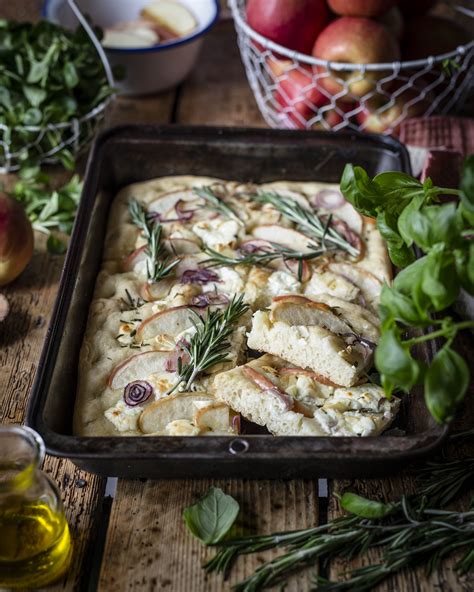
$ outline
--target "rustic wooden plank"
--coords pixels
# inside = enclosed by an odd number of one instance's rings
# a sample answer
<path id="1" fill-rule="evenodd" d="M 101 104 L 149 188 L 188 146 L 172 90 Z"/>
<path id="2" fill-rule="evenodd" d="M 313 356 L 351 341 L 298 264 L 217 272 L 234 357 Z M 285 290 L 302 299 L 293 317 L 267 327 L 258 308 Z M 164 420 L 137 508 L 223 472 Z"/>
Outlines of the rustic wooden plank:
<path id="1" fill-rule="evenodd" d="M 423 567 L 400 572 L 379 585 L 375 590 L 379 592 L 431 592 L 436 589 L 445 592 L 455 592 L 474 589 L 474 574 L 459 576 L 452 570 L 458 556 L 454 556 L 446 561 L 428 577 Z M 410 473 L 408 471 L 388 479 L 346 480 L 333 481 L 330 485 L 330 499 L 328 515 L 330 520 L 343 514 L 335 494 L 341 495 L 346 491 L 352 491 L 362 496 L 383 501 L 397 500 L 404 494 L 409 494 L 416 490 L 416 471 Z M 381 550 L 373 549 L 362 558 L 357 557 L 350 561 L 336 558 L 330 563 L 329 576 L 332 580 L 341 578 L 343 573 L 361 566 L 372 565 L 381 561 Z M 472 383 L 453 427 L 453 431 L 461 431 L 470 428 L 474 425 L 474 383 Z M 466 357 L 469 367 L 474 367 L 474 349 L 471 335 L 467 332 L 457 339 L 457 349 Z M 452 458 L 459 458 L 468 454 L 474 456 L 474 445 L 471 440 L 449 445 L 448 456 Z M 466 495 L 451 506 L 459 510 L 466 510 L 470 502 L 470 495 Z"/>
<path id="2" fill-rule="evenodd" d="M 224 583 L 221 576 L 213 574 L 207 575 L 201 568 L 202 563 L 212 557 L 214 551 L 207 549 L 186 530 L 182 517 L 182 510 L 196 501 L 211 485 L 219 487 L 238 500 L 247 520 L 259 533 L 298 528 L 302 525 L 313 525 L 317 523 L 317 492 L 315 483 L 301 480 L 287 481 L 199 480 L 175 481 L 130 481 L 120 480 L 112 510 L 98 590 L 105 592 L 116 589 L 125 590 L 162 590 L 194 592 L 219 592 L 230 589 L 231 585 L 251 574 L 264 560 L 273 557 L 274 553 L 270 552 L 239 558 L 228 582 Z M 300 592 L 308 587 L 308 572 L 302 572 L 289 581 L 286 592 Z"/>
<path id="3" fill-rule="evenodd" d="M 216 125 L 252 126 L 261 127 L 266 125 L 259 111 L 250 87 L 247 81 L 237 45 L 232 21 L 225 21 L 220 23 L 205 40 L 203 49 L 193 73 L 189 79 L 184 83 L 177 112 L 177 122 L 182 123 Z"/>

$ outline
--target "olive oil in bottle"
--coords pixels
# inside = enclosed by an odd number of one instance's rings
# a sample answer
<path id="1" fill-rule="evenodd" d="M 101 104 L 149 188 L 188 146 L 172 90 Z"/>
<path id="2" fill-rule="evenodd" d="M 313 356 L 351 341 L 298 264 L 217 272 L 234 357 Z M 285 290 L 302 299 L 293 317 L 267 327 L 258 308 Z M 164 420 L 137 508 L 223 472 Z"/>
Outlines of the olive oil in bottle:
<path id="1" fill-rule="evenodd" d="M 72 547 L 70 533 L 59 493 L 55 485 L 38 467 L 44 456 L 44 445 L 39 435 L 29 429 L 16 426 L 0 426 L 0 588 L 15 589 L 36 588 L 45 586 L 63 576 L 69 565 L 72 553 Z"/>
<path id="2" fill-rule="evenodd" d="M 68 525 L 63 514 L 54 512 L 47 504 L 39 502 L 33 503 L 18 501 L 13 501 L 0 509 L 0 587 L 13 588 L 43 586 L 57 579 L 63 575 L 69 564 L 71 552 L 71 543 Z"/>

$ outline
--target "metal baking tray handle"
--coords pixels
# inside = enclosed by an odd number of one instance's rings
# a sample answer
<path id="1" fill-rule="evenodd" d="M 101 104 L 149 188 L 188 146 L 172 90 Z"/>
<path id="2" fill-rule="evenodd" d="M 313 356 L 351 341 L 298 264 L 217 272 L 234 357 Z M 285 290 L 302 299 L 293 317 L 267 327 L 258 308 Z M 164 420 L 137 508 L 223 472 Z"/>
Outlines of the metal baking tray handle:
<path id="1" fill-rule="evenodd" d="M 247 440 L 242 439 L 238 438 L 233 440 L 229 444 L 229 452 L 234 455 L 240 455 L 244 454 L 248 451 L 250 446 Z"/>

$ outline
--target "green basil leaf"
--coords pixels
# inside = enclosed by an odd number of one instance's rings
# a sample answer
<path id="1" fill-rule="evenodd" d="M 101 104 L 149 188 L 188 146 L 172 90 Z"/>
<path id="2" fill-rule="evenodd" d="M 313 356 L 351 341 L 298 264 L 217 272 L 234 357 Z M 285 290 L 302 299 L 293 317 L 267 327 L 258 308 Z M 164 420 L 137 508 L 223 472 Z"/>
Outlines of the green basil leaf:
<path id="1" fill-rule="evenodd" d="M 420 371 L 420 367 L 417 361 L 412 358 L 408 349 L 403 346 L 398 333 L 395 327 L 394 327 L 383 332 L 379 343 L 375 351 L 375 361 L 378 371 L 383 375 L 384 379 L 389 381 L 399 388 L 407 392 L 416 384 Z"/>
<path id="2" fill-rule="evenodd" d="M 377 227 L 383 238 L 385 239 L 390 258 L 394 265 L 400 268 L 406 267 L 415 260 L 415 256 L 413 250 L 406 245 L 397 228 L 397 220 L 396 216 L 385 211 L 381 211 L 377 216 Z"/>
<path id="3" fill-rule="evenodd" d="M 358 516 L 369 519 L 378 519 L 386 517 L 390 514 L 397 508 L 397 504 L 393 503 L 384 503 L 377 501 L 371 500 L 350 492 L 345 492 L 340 501 L 342 508 L 351 513 Z"/>
<path id="4" fill-rule="evenodd" d="M 373 183 L 363 168 L 351 164 L 347 164 L 344 169 L 340 184 L 341 192 L 348 201 L 361 213 L 368 216 L 376 217 L 377 213 L 377 207 L 383 200 L 383 196 L 379 191 L 378 187 Z"/>
<path id="5" fill-rule="evenodd" d="M 50 234 L 47 240 L 47 249 L 49 253 L 54 254 L 63 255 L 67 250 L 67 246 L 61 239 L 54 235 Z"/>
<path id="6" fill-rule="evenodd" d="M 424 311 L 420 311 L 415 305 L 412 299 L 408 296 L 385 284 L 382 289 L 380 302 L 385 311 L 389 313 L 391 317 L 409 326 L 425 326 L 430 323 L 430 316 Z"/>
<path id="7" fill-rule="evenodd" d="M 430 225 L 428 220 L 420 213 L 420 209 L 423 205 L 424 201 L 424 194 L 414 198 L 402 212 L 398 220 L 398 229 L 405 243 L 410 247 L 415 242 L 424 249 L 425 245 L 429 245 L 431 241 L 429 240 L 430 232 Z"/>
<path id="8" fill-rule="evenodd" d="M 424 294 L 428 297 L 435 311 L 440 311 L 449 306 L 455 301 L 459 293 L 460 285 L 453 254 L 450 252 L 446 252 L 443 245 L 437 244 L 431 250 L 427 256 L 426 260 L 426 264 L 423 271 L 421 286 Z"/>
<path id="9" fill-rule="evenodd" d="M 184 520 L 187 527 L 193 535 L 207 545 L 216 544 L 226 535 L 234 523 L 239 512 L 239 504 L 234 498 L 226 494 L 219 488 L 211 487 L 204 497 L 203 497 L 195 504 L 185 509 L 183 513 Z"/>
<path id="10" fill-rule="evenodd" d="M 460 192 L 461 190 L 460 196 L 463 206 L 469 213 L 474 213 L 474 154 L 467 157 L 464 162 L 461 175 Z"/>
<path id="11" fill-rule="evenodd" d="M 431 364 L 426 373 L 424 382 L 425 392 L 425 402 L 431 414 L 437 422 L 444 423 L 452 420 L 457 406 L 463 399 L 469 385 L 469 369 L 464 359 L 446 344 L 435 356 Z"/>

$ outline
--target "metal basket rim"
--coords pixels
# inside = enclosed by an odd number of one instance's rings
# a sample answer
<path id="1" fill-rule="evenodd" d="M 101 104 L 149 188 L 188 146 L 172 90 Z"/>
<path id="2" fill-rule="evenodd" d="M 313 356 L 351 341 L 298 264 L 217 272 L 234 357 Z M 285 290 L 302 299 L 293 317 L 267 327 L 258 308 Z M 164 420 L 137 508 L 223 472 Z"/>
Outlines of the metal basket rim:
<path id="1" fill-rule="evenodd" d="M 50 123 L 45 125 L 35 126 L 20 125 L 10 126 L 0 123 L 0 129 L 17 131 L 18 130 L 24 130 L 28 132 L 40 133 L 45 130 L 62 130 L 81 124 L 100 115 L 112 101 L 115 96 L 110 96 L 97 105 L 87 113 L 79 118 L 72 118 L 67 121 L 56 123 Z"/>
<path id="2" fill-rule="evenodd" d="M 248 36 L 259 43 L 266 49 L 268 49 L 296 61 L 313 66 L 321 66 L 329 70 L 338 71 L 363 72 L 391 70 L 399 71 L 406 69 L 422 68 L 431 67 L 433 64 L 438 63 L 466 54 L 469 50 L 474 49 L 474 40 L 464 45 L 460 45 L 453 51 L 435 56 L 430 56 L 424 59 L 408 61 L 399 61 L 383 63 L 359 64 L 324 60 L 295 51 L 278 44 L 261 35 L 253 29 L 250 26 L 242 16 L 240 7 L 242 0 L 228 0 L 234 21 Z"/>

